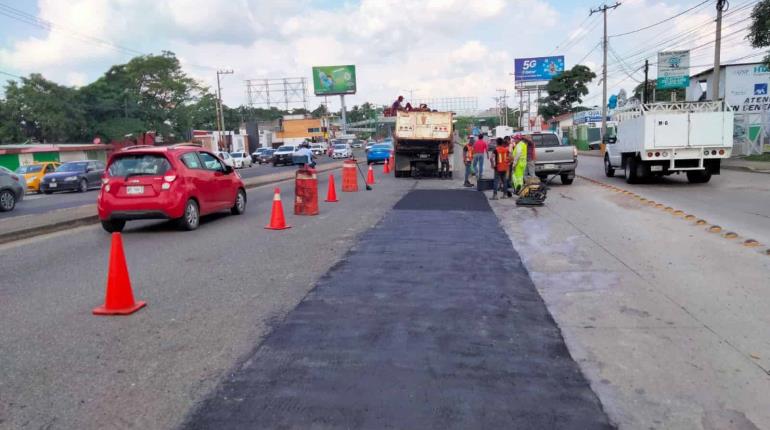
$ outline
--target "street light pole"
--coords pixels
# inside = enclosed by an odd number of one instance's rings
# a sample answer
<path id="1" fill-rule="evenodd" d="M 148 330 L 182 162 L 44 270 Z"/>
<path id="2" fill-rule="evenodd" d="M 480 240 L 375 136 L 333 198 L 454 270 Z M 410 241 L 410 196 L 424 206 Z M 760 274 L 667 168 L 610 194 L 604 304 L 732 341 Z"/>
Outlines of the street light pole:
<path id="1" fill-rule="evenodd" d="M 217 77 L 217 127 L 219 138 L 218 145 L 221 145 L 223 140 L 224 118 L 221 92 L 221 88 L 220 75 L 229 74 L 234 74 L 233 70 L 229 69 L 220 69 L 216 71 Z"/>
<path id="2" fill-rule="evenodd" d="M 614 9 L 620 6 L 620 2 L 616 2 L 614 5 L 608 6 L 606 4 L 596 9 L 591 9 L 589 16 L 599 12 L 603 12 L 603 69 L 602 74 L 603 92 L 602 115 L 601 140 L 602 154 L 604 151 L 604 139 L 606 135 L 607 99 L 607 61 L 608 47 L 607 24 L 607 9 Z"/>
<path id="3" fill-rule="evenodd" d="M 720 62 L 722 14 L 727 2 L 726 0 L 717 0 L 716 9 L 717 9 L 716 30 L 715 48 L 713 72 L 711 100 L 715 101 L 719 99 L 720 78 L 721 66 Z"/>

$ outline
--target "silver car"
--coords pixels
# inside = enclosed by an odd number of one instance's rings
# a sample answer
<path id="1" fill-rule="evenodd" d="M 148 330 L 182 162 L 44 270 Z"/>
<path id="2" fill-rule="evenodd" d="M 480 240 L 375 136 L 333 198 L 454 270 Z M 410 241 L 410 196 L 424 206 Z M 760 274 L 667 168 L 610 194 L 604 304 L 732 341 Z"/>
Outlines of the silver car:
<path id="1" fill-rule="evenodd" d="M 0 166 L 0 212 L 4 212 L 13 210 L 18 202 L 23 200 L 26 188 L 26 183 L 24 177 L 16 174 L 7 168 Z"/>

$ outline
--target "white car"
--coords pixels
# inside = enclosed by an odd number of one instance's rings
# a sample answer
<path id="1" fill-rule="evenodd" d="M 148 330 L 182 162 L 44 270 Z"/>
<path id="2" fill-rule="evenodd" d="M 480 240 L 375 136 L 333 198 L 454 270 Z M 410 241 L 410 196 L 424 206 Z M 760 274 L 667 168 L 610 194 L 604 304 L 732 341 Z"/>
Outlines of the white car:
<path id="1" fill-rule="evenodd" d="M 346 144 L 335 144 L 333 149 L 332 158 L 336 159 L 341 158 L 348 158 L 352 157 L 352 149 L 350 145 L 345 143 Z"/>
<path id="2" fill-rule="evenodd" d="M 293 156 L 295 152 L 300 148 L 296 145 L 285 145 L 279 147 L 273 154 L 273 166 L 284 165 L 293 165 Z"/>
<path id="3" fill-rule="evenodd" d="M 228 152 L 219 151 L 215 153 L 225 164 L 231 167 L 235 168 L 234 163 L 234 161 L 232 157 Z"/>
<path id="4" fill-rule="evenodd" d="M 233 160 L 234 167 L 237 168 L 252 167 L 252 160 L 250 156 L 245 152 L 232 152 L 230 154 Z"/>
<path id="5" fill-rule="evenodd" d="M 325 151 L 325 150 L 321 144 L 312 144 L 310 147 L 311 150 L 313 154 L 317 156 L 322 155 Z"/>

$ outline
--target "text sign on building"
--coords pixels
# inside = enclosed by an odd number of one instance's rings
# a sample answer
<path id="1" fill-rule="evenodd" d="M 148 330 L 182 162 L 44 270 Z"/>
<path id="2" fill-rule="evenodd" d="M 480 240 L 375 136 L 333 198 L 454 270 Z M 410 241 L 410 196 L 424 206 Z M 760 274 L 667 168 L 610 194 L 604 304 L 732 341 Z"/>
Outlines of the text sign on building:
<path id="1" fill-rule="evenodd" d="M 346 94 L 356 94 L 356 73 L 354 65 L 339 65 L 337 66 L 320 66 L 312 68 L 314 91 L 316 96 L 320 96 Z"/>
<path id="2" fill-rule="evenodd" d="M 770 96 L 768 92 L 770 85 L 770 68 L 762 64 L 750 64 L 748 65 L 730 65 L 726 67 L 725 80 L 725 100 L 736 112 L 766 112 L 770 111 Z"/>
<path id="3" fill-rule="evenodd" d="M 515 59 L 515 82 L 547 81 L 561 74 L 564 70 L 564 56 L 552 56 L 549 57 L 519 58 Z"/>
<path id="4" fill-rule="evenodd" d="M 656 86 L 657 89 L 679 89 L 689 87 L 689 73 L 690 53 L 687 51 L 680 51 L 658 52 L 658 76 Z"/>

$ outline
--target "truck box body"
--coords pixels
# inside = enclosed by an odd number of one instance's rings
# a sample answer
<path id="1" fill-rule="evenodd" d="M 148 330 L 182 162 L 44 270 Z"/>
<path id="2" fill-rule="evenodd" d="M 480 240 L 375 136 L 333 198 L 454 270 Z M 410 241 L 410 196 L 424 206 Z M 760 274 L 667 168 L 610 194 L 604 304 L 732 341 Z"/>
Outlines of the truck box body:
<path id="1" fill-rule="evenodd" d="M 411 176 L 415 177 L 424 176 L 434 176 L 438 173 L 439 165 L 439 145 L 444 142 L 450 144 L 450 153 L 453 152 L 452 144 L 453 128 L 453 114 L 449 112 L 398 112 L 396 117 L 394 147 L 396 176 L 400 177 Z M 452 159 L 450 155 L 450 172 Z"/>

